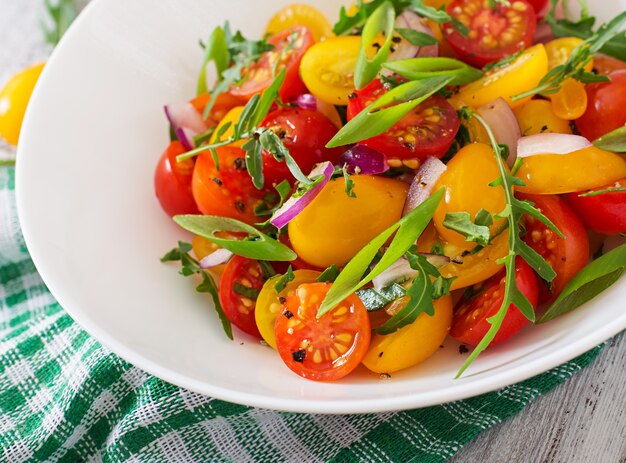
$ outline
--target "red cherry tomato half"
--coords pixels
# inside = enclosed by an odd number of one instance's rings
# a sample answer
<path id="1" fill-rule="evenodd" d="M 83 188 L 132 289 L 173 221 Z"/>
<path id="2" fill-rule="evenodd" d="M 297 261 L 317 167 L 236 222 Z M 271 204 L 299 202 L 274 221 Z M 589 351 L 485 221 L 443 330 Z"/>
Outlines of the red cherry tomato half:
<path id="1" fill-rule="evenodd" d="M 527 0 L 527 1 L 533 8 L 538 18 L 543 18 L 547 9 L 547 7 L 549 0 Z"/>
<path id="2" fill-rule="evenodd" d="M 556 195 L 519 195 L 520 199 L 530 200 L 561 232 L 566 238 L 561 238 L 540 221 L 527 216 L 525 221 L 526 233 L 524 240 L 549 263 L 557 275 L 551 284 L 551 290 L 545 285 L 540 285 L 539 303 L 553 301 L 560 293 L 573 276 L 577 273 L 587 264 L 589 256 L 589 241 L 582 222 L 565 202 Z"/>
<path id="3" fill-rule="evenodd" d="M 593 70 L 598 74 L 607 75 L 613 71 L 626 69 L 626 63 L 618 59 L 605 55 L 599 54 L 595 54 L 593 62 Z"/>
<path id="4" fill-rule="evenodd" d="M 453 319 L 450 335 L 461 342 L 473 346 L 478 345 L 491 326 L 487 320 L 498 312 L 504 300 L 505 272 L 502 271 L 479 285 L 475 289 L 480 292 L 472 298 L 464 296 L 457 304 Z M 521 259 L 517 257 L 515 268 L 515 280 L 517 287 L 536 310 L 538 297 L 538 287 L 537 278 L 531 267 Z M 529 321 L 519 310 L 515 305 L 511 304 L 508 309 L 499 331 L 489 345 L 491 346 L 499 344 L 511 338 L 527 325 Z"/>
<path id="5" fill-rule="evenodd" d="M 242 149 L 231 146 L 217 148 L 219 167 L 218 171 L 210 152 L 201 153 L 197 158 L 193 174 L 192 185 L 192 191 L 198 207 L 203 214 L 233 218 L 251 224 L 260 221 L 254 212 L 256 206 L 262 203 L 264 197 L 270 193 L 270 189 L 256 190 L 246 169 L 245 153 Z"/>
<path id="6" fill-rule="evenodd" d="M 275 76 L 284 68 L 286 69 L 285 79 L 279 91 L 279 95 L 282 101 L 289 101 L 292 97 L 306 92 L 306 88 L 299 75 L 300 62 L 305 52 L 314 42 L 310 29 L 304 26 L 296 26 L 268 38 L 267 42 L 276 48 L 266 52 L 254 63 L 244 71 L 245 80 L 242 84 L 231 89 L 231 93 L 237 97 L 248 99 L 261 92 L 273 82 Z"/>
<path id="7" fill-rule="evenodd" d="M 619 234 L 626 234 L 626 191 L 618 191 L 608 192 L 594 196 L 579 196 L 584 193 L 626 186 L 626 178 L 607 186 L 586 192 L 570 193 L 567 198 L 570 204 L 578 216 L 589 229 L 608 235 Z"/>
<path id="8" fill-rule="evenodd" d="M 507 7 L 500 3 L 496 3 L 495 7 L 491 8 L 486 0 L 454 0 L 446 7 L 449 15 L 467 27 L 468 31 L 466 35 L 462 34 L 454 23 L 447 23 L 442 27 L 447 40 L 462 60 L 472 65 L 480 67 L 499 60 L 531 45 L 537 27 L 537 19 L 534 8 L 525 0 L 511 0 L 511 6 Z"/>
<path id="9" fill-rule="evenodd" d="M 262 338 L 256 324 L 255 315 L 256 296 L 265 283 L 264 273 L 258 261 L 238 256 L 233 256 L 226 266 L 219 285 L 219 299 L 225 314 L 229 321 L 244 332 L 256 337 Z"/>
<path id="10" fill-rule="evenodd" d="M 626 70 L 618 70 L 608 73 L 611 82 L 590 84 L 586 86 L 588 101 L 587 109 L 583 115 L 576 121 L 576 125 L 582 135 L 592 141 L 622 126 L 626 125 L 626 112 L 624 109 L 624 102 L 626 102 Z"/>
<path id="11" fill-rule="evenodd" d="M 187 152 L 179 141 L 173 141 L 168 147 L 159 160 L 155 171 L 154 182 L 156 195 L 162 208 L 168 215 L 172 216 L 180 214 L 198 214 L 198 208 L 192 194 L 191 184 L 194 167 L 194 159 L 189 159 L 179 163 L 176 160 L 176 156 Z"/>
<path id="12" fill-rule="evenodd" d="M 384 154 L 389 159 L 424 159 L 429 156 L 442 157 L 452 144 L 460 126 L 458 114 L 442 95 L 434 95 L 423 102 L 390 129 L 382 134 L 360 142 L 359 143 L 370 147 Z M 355 97 L 350 99 L 348 106 L 348 120 L 352 118 L 387 91 L 387 89 L 378 78 L 362 89 L 355 92 Z"/>
<path id="13" fill-rule="evenodd" d="M 310 172 L 315 164 L 325 161 L 337 162 L 344 148 L 326 148 L 325 146 L 337 132 L 336 126 L 327 118 L 318 111 L 295 108 L 286 108 L 274 111 L 268 114 L 262 123 L 262 127 L 269 128 L 279 136 L 302 171 L 306 174 Z M 279 162 L 270 153 L 263 151 L 263 171 L 266 185 L 276 184 L 286 179 L 293 183 L 295 179 L 290 172 L 285 162 Z"/>
<path id="14" fill-rule="evenodd" d="M 317 312 L 331 285 L 327 283 L 300 284 L 293 295 L 289 296 L 284 304 L 282 313 L 276 318 L 275 331 L 278 351 L 282 359 L 289 368 L 300 376 L 313 380 L 327 381 L 340 379 L 355 369 L 366 354 L 370 343 L 370 325 L 366 309 L 360 299 L 354 294 L 350 295 L 334 308 L 317 319 Z"/>

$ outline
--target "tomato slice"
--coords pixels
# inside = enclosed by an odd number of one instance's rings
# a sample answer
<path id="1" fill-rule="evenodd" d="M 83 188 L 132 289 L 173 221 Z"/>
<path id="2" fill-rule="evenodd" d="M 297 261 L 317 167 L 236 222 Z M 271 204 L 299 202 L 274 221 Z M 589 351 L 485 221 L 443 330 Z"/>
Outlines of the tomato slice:
<path id="1" fill-rule="evenodd" d="M 607 235 L 620 234 L 626 234 L 626 191 L 621 191 L 618 190 L 593 196 L 579 196 L 586 192 L 570 193 L 567 197 L 568 201 L 578 216 L 585 224 L 590 229 Z M 613 188 L 626 186 L 626 177 L 612 184 L 591 191 L 605 190 Z"/>
<path id="2" fill-rule="evenodd" d="M 231 94 L 247 99 L 261 92 L 273 82 L 274 78 L 282 69 L 286 68 L 285 79 L 279 91 L 279 95 L 282 100 L 286 101 L 299 94 L 306 92 L 306 88 L 301 79 L 299 73 L 300 63 L 305 52 L 313 43 L 313 36 L 309 28 L 302 26 L 296 26 L 269 37 L 266 41 L 276 48 L 264 53 L 259 60 L 243 71 L 244 82 L 238 86 L 231 88 Z"/>
<path id="3" fill-rule="evenodd" d="M 301 284 L 292 296 L 287 297 L 282 313 L 276 318 L 275 333 L 278 352 L 285 363 L 292 371 L 305 378 L 320 381 L 337 380 L 347 375 L 357 367 L 367 352 L 370 342 L 370 325 L 366 309 L 358 296 L 352 294 L 335 307 L 318 319 L 316 313 L 332 284 L 326 283 Z"/>
<path id="4" fill-rule="evenodd" d="M 488 319 L 497 313 L 503 302 L 506 277 L 504 270 L 481 284 L 477 285 L 472 293 L 479 293 L 473 297 L 463 296 L 456 306 L 451 328 L 450 335 L 461 342 L 473 346 L 477 346 L 491 326 Z M 515 263 L 515 278 L 516 286 L 536 310 L 538 299 L 538 287 L 537 278 L 531 267 L 519 257 Z M 508 340 L 528 324 L 529 320 L 523 315 L 515 305 L 511 304 L 508 309 L 499 331 L 489 345 L 493 346 Z"/>
<path id="5" fill-rule="evenodd" d="M 325 116 L 317 111 L 298 108 L 285 108 L 276 110 L 268 114 L 262 123 L 261 127 L 269 128 L 279 136 L 302 171 L 306 174 L 310 172 L 315 164 L 325 161 L 337 162 L 343 151 L 342 147 L 334 148 L 324 147 L 337 132 L 337 127 Z M 266 185 L 276 184 L 286 179 L 293 183 L 295 179 L 289 170 L 286 163 L 277 161 L 270 153 L 263 151 L 263 171 Z"/>
<path id="6" fill-rule="evenodd" d="M 245 153 L 242 149 L 231 146 L 224 146 L 217 149 L 220 170 L 217 170 L 210 152 L 201 153 L 197 158 L 193 174 L 192 185 L 193 196 L 200 210 L 203 214 L 234 218 L 250 224 L 260 221 L 254 212 L 256 206 L 262 203 L 265 196 L 271 193 L 270 189 L 256 190 L 246 169 L 245 158 Z"/>
<path id="7" fill-rule="evenodd" d="M 540 285 L 539 302 L 544 303 L 555 299 L 574 275 L 580 271 L 587 264 L 589 256 L 589 241 L 582 222 L 565 202 L 557 196 L 551 195 L 519 195 L 519 199 L 526 199 L 534 203 L 537 208 L 561 231 L 565 238 L 561 238 L 541 222 L 531 217 L 525 216 L 526 235 L 524 237 L 525 242 L 543 257 L 550 265 L 557 274 L 550 286 Z"/>
<path id="8" fill-rule="evenodd" d="M 525 0 L 512 0 L 510 8 L 498 2 L 494 8 L 489 7 L 488 1 L 483 0 L 456 0 L 448 5 L 447 10 L 448 14 L 468 28 L 469 32 L 464 36 L 453 23 L 446 23 L 443 28 L 447 40 L 463 61 L 475 66 L 481 67 L 491 62 L 497 61 L 530 46 L 534 36 L 537 24 L 537 18 L 533 7 Z"/>
<path id="9" fill-rule="evenodd" d="M 182 144 L 178 140 L 170 143 L 168 147 L 161 157 L 156 167 L 154 178 L 155 192 L 161 206 L 166 213 L 171 216 L 182 214 L 198 214 L 198 207 L 194 199 L 191 186 L 194 167 L 194 159 L 189 159 L 179 163 L 175 160 L 177 156 L 186 152 Z"/>
<path id="10" fill-rule="evenodd" d="M 576 125 L 582 135 L 590 140 L 594 140 L 622 126 L 626 125 L 626 111 L 624 111 L 624 103 L 626 100 L 626 69 L 609 72 L 608 76 L 612 82 L 603 82 L 586 85 L 588 104 L 585 112 L 580 118 L 576 120 Z"/>
<path id="11" fill-rule="evenodd" d="M 250 259 L 234 255 L 228 263 L 221 278 L 219 288 L 219 299 L 225 314 L 231 323 L 246 333 L 261 338 L 255 319 L 255 308 L 257 297 L 265 282 L 264 272 L 257 260 Z"/>
<path id="12" fill-rule="evenodd" d="M 460 126 L 460 122 L 457 113 L 442 95 L 434 95 L 423 102 L 386 132 L 382 134 L 360 142 L 386 155 L 389 160 L 398 159 L 411 162 L 405 163 L 410 167 L 416 168 L 419 164 L 411 161 L 416 159 L 420 160 L 430 156 L 442 157 L 452 144 Z M 349 102 L 347 115 L 350 120 L 389 89 L 382 83 L 380 79 L 376 79 L 359 91 L 355 92 Z"/>

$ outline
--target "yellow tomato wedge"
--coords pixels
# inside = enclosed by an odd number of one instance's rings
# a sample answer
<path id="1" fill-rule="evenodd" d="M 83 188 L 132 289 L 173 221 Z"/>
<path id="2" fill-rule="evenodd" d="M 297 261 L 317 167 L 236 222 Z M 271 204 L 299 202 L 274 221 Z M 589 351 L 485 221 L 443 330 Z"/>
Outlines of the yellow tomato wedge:
<path id="1" fill-rule="evenodd" d="M 287 6 L 278 11 L 269 21 L 266 27 L 266 35 L 273 35 L 295 26 L 299 25 L 308 27 L 311 31 L 316 42 L 327 38 L 333 36 L 331 24 L 322 12 L 310 5 L 295 3 Z"/>
<path id="2" fill-rule="evenodd" d="M 214 143 L 216 140 L 217 134 L 223 126 L 230 122 L 230 125 L 221 136 L 221 140 L 228 138 L 234 134 L 234 126 L 239 120 L 243 110 L 245 106 L 236 106 L 228 111 L 224 117 L 217 126 L 210 139 L 210 143 Z M 244 140 L 240 140 L 231 144 L 231 146 L 240 147 L 246 142 Z"/>
<path id="3" fill-rule="evenodd" d="M 571 134 L 571 129 L 568 121 L 557 116 L 553 111 L 551 102 L 544 100 L 531 100 L 516 108 L 514 112 L 520 126 L 521 135 L 525 136 L 543 133 L 552 133 Z"/>
<path id="4" fill-rule="evenodd" d="M 452 301 L 450 296 L 445 296 L 434 301 L 435 311 L 433 317 L 425 313 L 420 314 L 414 322 L 401 328 L 396 332 L 386 335 L 375 334 L 371 339 L 370 347 L 362 362 L 370 370 L 377 373 L 391 373 L 411 367 L 424 361 L 436 352 L 446 336 L 450 328 L 452 319 Z M 395 307 L 391 310 L 396 312 L 406 305 L 408 297 L 406 296 L 392 303 Z"/>
<path id="5" fill-rule="evenodd" d="M 492 101 L 500 96 L 513 108 L 519 106 L 530 98 L 513 101 L 512 97 L 518 94 L 535 88 L 541 79 L 548 71 L 548 58 L 544 45 L 538 44 L 523 52 L 519 57 L 509 64 L 488 72 L 480 79 L 462 87 L 459 92 L 449 100 L 452 105 L 456 107 L 468 106 L 473 108 L 477 108 Z"/>

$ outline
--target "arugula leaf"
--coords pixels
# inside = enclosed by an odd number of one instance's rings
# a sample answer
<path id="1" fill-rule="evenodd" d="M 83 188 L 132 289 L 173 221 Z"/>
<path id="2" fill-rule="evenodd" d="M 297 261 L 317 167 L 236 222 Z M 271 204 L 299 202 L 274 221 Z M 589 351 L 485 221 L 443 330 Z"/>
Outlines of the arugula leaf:
<path id="1" fill-rule="evenodd" d="M 380 310 L 384 308 L 395 300 L 407 295 L 407 291 L 404 287 L 397 283 L 393 283 L 393 284 L 378 291 L 373 288 L 360 289 L 355 292 L 357 296 L 361 299 L 368 312 Z"/>
<path id="2" fill-rule="evenodd" d="M 301 170 L 297 163 L 293 158 L 290 153 L 276 133 L 269 129 L 265 129 L 260 133 L 259 142 L 263 149 L 272 154 L 277 161 L 282 162 L 284 161 L 292 175 L 302 184 L 311 184 L 312 180 L 307 177 Z"/>
<path id="3" fill-rule="evenodd" d="M 204 47 L 204 55 L 200 73 L 198 78 L 197 87 L 197 95 L 203 94 L 208 92 L 206 77 L 207 67 L 210 62 L 214 63 L 218 80 L 222 80 L 222 72 L 230 65 L 229 61 L 230 57 L 226 40 L 226 36 L 222 27 L 216 27 L 213 31 Z"/>
<path id="4" fill-rule="evenodd" d="M 338 266 L 334 264 L 327 268 L 317 277 L 316 282 L 334 282 L 340 273 Z"/>
<path id="5" fill-rule="evenodd" d="M 202 283 L 196 287 L 196 291 L 202 293 L 208 293 L 210 294 L 216 311 L 220 320 L 225 333 L 229 339 L 233 340 L 232 328 L 230 322 L 226 316 L 219 300 L 218 289 L 216 284 L 211 276 L 206 272 L 202 270 L 201 275 L 203 279 Z"/>
<path id="6" fill-rule="evenodd" d="M 605 150 L 620 153 L 626 152 L 626 126 L 623 126 L 611 132 L 610 132 L 592 142 L 595 146 Z"/>
<path id="7" fill-rule="evenodd" d="M 361 89 L 375 78 L 380 70 L 381 66 L 389 56 L 392 43 L 395 19 L 395 12 L 391 3 L 386 1 L 378 7 L 367 20 L 363 29 L 361 37 L 360 49 L 354 73 L 354 81 L 356 89 Z M 369 58 L 366 50 L 370 48 L 381 32 L 385 38 L 384 44 L 380 45 L 373 57 Z"/>
<path id="8" fill-rule="evenodd" d="M 281 207 L 291 191 L 291 186 L 287 180 L 284 180 L 274 187 L 279 195 L 278 202 L 271 208 L 268 207 L 268 203 L 271 204 L 275 203 L 277 195 L 273 194 L 268 195 L 264 198 L 264 202 L 259 205 L 255 208 L 255 215 L 261 217 L 274 215 L 272 214 Z M 262 228 L 268 224 L 269 220 L 265 222 L 257 224 L 256 225 Z"/>
<path id="9" fill-rule="evenodd" d="M 464 63 L 455 59 L 443 57 L 419 58 L 420 57 L 391 61 L 383 64 L 383 67 L 411 80 L 416 80 L 439 76 L 450 76 L 453 78 L 447 85 L 460 85 L 470 83 L 478 79 L 483 76 L 483 72 Z"/>
<path id="10" fill-rule="evenodd" d="M 396 28 L 395 30 L 400 36 L 408 41 L 411 45 L 422 47 L 426 46 L 435 45 L 440 42 L 434 37 L 426 33 L 420 32 L 413 29 L 401 28 Z"/>
<path id="11" fill-rule="evenodd" d="M 56 46 L 77 15 L 77 8 L 74 0 L 58 0 L 53 4 L 51 0 L 44 0 L 44 5 L 49 18 L 52 22 L 52 26 L 50 27 L 43 22 L 40 23 L 46 42 L 51 45 Z"/>
<path id="12" fill-rule="evenodd" d="M 489 244 L 491 237 L 490 229 L 488 225 L 479 223 L 479 215 L 476 216 L 476 223 L 472 222 L 470 214 L 464 211 L 460 212 L 447 213 L 443 222 L 443 226 L 464 236 L 467 242 L 475 242 L 483 246 L 485 246 Z M 490 215 L 491 222 L 493 222 Z"/>
<path id="13" fill-rule="evenodd" d="M 416 13 L 423 17 L 431 20 L 439 24 L 442 24 L 447 22 L 451 22 L 453 18 L 443 9 L 436 9 L 432 7 L 425 5 L 423 0 L 411 0 L 410 3 L 410 9 Z"/>
<path id="14" fill-rule="evenodd" d="M 544 323 L 573 310 L 590 300 L 606 289 L 618 280 L 626 268 L 626 244 L 623 244 L 591 262 L 572 278 L 558 297 L 542 316 L 537 323 Z"/>
<path id="15" fill-rule="evenodd" d="M 242 145 L 242 149 L 245 150 L 245 162 L 247 170 L 253 182 L 253 185 L 259 190 L 263 188 L 264 184 L 262 149 L 260 142 L 256 138 L 252 138 Z"/>
<path id="16" fill-rule="evenodd" d="M 345 125 L 339 131 L 327 144 L 326 148 L 331 148 L 354 143 L 380 134 L 386 131 L 423 101 L 447 85 L 453 78 L 449 76 L 438 76 L 416 81 L 412 81 L 404 83 L 384 94 L 358 114 Z"/>
<path id="17" fill-rule="evenodd" d="M 406 253 L 408 249 L 412 246 L 430 221 L 444 194 L 445 189 L 441 188 L 412 211 L 372 240 L 357 253 L 346 265 L 335 281 L 327 294 L 318 311 L 318 318 L 330 310 L 345 298 L 371 281 Z M 365 273 L 381 248 L 395 232 L 393 240 L 373 269 L 362 278 Z"/>
<path id="18" fill-rule="evenodd" d="M 280 277 L 274 286 L 275 292 L 279 293 L 284 290 L 289 282 L 294 280 L 295 278 L 295 274 L 293 273 L 292 266 L 290 265 L 287 270 L 285 274 Z"/>
<path id="19" fill-rule="evenodd" d="M 350 179 L 350 174 L 348 173 L 347 164 L 345 162 L 342 168 L 342 173 L 344 178 L 345 184 L 345 192 L 348 197 L 355 198 L 357 197 L 354 191 L 353 192 L 354 186 L 354 181 Z"/>
<path id="20" fill-rule="evenodd" d="M 175 215 L 172 220 L 184 229 L 205 238 L 237 255 L 259 260 L 278 261 L 291 261 L 296 259 L 297 255 L 288 247 L 251 226 L 237 220 L 218 216 L 198 215 Z M 249 238 L 241 240 L 233 240 L 215 236 L 215 234 L 222 231 L 250 234 Z"/>

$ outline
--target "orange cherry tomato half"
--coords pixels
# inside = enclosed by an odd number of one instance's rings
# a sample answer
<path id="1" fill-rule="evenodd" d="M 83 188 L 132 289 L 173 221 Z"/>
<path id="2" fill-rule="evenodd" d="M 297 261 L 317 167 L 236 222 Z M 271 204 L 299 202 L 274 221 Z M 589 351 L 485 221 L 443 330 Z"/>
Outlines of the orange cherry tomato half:
<path id="1" fill-rule="evenodd" d="M 478 345 L 491 326 L 488 319 L 497 313 L 503 302 L 506 277 L 504 270 L 488 280 L 476 286 L 473 297 L 465 296 L 457 303 L 450 332 L 451 336 L 463 343 L 473 346 Z M 531 267 L 521 259 L 517 258 L 515 264 L 515 278 L 516 286 L 536 310 L 538 298 L 538 287 L 537 278 Z M 515 305 L 511 304 L 508 309 L 499 331 L 488 346 L 493 346 L 508 340 L 528 324 L 529 320 L 523 315 Z"/>
<path id="2" fill-rule="evenodd" d="M 368 350 L 370 342 L 370 325 L 367 311 L 358 296 L 352 294 L 335 307 L 318 319 L 317 312 L 331 285 L 327 283 L 300 284 L 293 295 L 287 297 L 282 313 L 276 318 L 275 331 L 278 352 L 287 366 L 298 375 L 312 380 L 327 381 L 340 379 L 355 369 L 361 362 Z"/>
<path id="3" fill-rule="evenodd" d="M 279 95 L 282 101 L 289 101 L 292 97 L 306 92 L 306 88 L 299 75 L 300 63 L 305 52 L 314 42 L 310 29 L 304 26 L 296 26 L 269 37 L 266 41 L 276 48 L 264 53 L 259 60 L 244 71 L 245 80 L 242 84 L 231 89 L 233 95 L 247 99 L 261 92 L 273 82 L 275 75 L 286 69 L 285 79 L 279 91 Z"/>
<path id="4" fill-rule="evenodd" d="M 588 263 L 589 255 L 589 241 L 582 223 L 565 201 L 554 195 L 519 195 L 519 198 L 531 201 L 546 217 L 552 221 L 566 238 L 561 238 L 540 221 L 527 216 L 525 222 L 526 233 L 523 240 L 545 259 L 557 274 L 555 278 L 550 285 L 539 285 L 539 303 L 553 301 L 561 292 L 574 275 L 580 271 Z"/>
<path id="5" fill-rule="evenodd" d="M 424 159 L 429 156 L 442 157 L 452 144 L 460 126 L 460 122 L 457 113 L 442 95 L 434 95 L 423 102 L 398 122 L 390 129 L 382 134 L 363 141 L 359 143 L 370 147 L 382 153 L 390 159 Z M 388 90 L 378 78 L 364 88 L 354 93 L 349 101 L 347 115 L 351 119 Z"/>
<path id="6" fill-rule="evenodd" d="M 481 67 L 489 63 L 494 62 L 529 47 L 532 43 L 537 24 L 536 14 L 532 6 L 525 0 L 512 0 L 510 8 L 498 2 L 492 9 L 486 0 L 456 0 L 449 4 L 446 10 L 451 17 L 457 20 L 465 26 L 469 32 L 464 36 L 453 23 L 448 23 L 443 26 L 443 30 L 448 41 L 463 61 L 475 66 Z"/>
<path id="7" fill-rule="evenodd" d="M 172 216 L 180 214 L 198 214 L 198 208 L 192 194 L 192 176 L 194 168 L 194 159 L 188 159 L 179 163 L 176 160 L 176 156 L 185 153 L 185 149 L 179 141 L 175 141 L 170 143 L 168 147 L 159 160 L 155 170 L 154 181 L 156 195 L 162 208 L 168 215 Z"/>
<path id="8" fill-rule="evenodd" d="M 604 190 L 626 186 L 626 177 L 610 185 L 585 192 L 581 192 L 571 193 L 567 195 L 568 201 L 578 216 L 585 224 L 590 229 L 607 235 L 620 234 L 626 234 L 626 191 L 622 190 L 616 190 L 593 196 L 580 196 L 581 194 L 593 191 Z"/>

